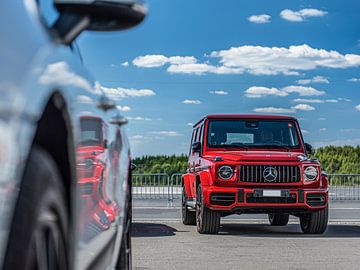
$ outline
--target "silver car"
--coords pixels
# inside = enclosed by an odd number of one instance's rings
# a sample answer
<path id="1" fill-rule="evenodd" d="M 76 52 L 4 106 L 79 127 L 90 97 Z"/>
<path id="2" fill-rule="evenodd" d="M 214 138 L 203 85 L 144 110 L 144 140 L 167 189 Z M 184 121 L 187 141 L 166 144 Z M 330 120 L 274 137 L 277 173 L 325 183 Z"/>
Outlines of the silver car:
<path id="1" fill-rule="evenodd" d="M 5 0 L 0 3 L 0 191 L 0 269 L 131 269 L 131 205 L 130 158 L 128 141 L 123 126 L 127 121 L 119 113 L 114 102 L 106 96 L 99 84 L 86 71 L 75 43 L 76 38 L 83 30 L 108 31 L 125 29 L 136 25 L 142 21 L 146 13 L 146 8 L 142 2 L 126 0 L 28 0 L 19 1 Z"/>

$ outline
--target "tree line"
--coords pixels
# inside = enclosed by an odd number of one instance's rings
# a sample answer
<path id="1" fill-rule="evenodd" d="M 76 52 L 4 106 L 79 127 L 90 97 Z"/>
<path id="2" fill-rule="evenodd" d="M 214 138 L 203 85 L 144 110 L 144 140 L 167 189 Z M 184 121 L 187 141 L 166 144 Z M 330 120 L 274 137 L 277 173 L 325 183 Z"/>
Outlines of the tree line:
<path id="1" fill-rule="evenodd" d="M 323 171 L 328 173 L 351 174 L 360 174 L 360 146 L 352 147 L 354 146 L 325 146 L 317 149 L 312 157 L 318 158 L 321 163 Z M 185 172 L 187 167 L 187 157 L 184 153 L 180 155 L 167 155 L 145 156 L 134 158 L 132 161 L 137 167 L 134 173 L 165 173 L 169 175 L 174 173 Z"/>

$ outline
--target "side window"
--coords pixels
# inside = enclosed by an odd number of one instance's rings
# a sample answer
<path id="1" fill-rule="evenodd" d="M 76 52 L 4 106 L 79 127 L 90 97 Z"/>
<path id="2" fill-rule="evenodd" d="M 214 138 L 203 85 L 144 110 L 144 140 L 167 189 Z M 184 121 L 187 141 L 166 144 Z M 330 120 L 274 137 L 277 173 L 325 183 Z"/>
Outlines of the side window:
<path id="1" fill-rule="evenodd" d="M 195 137 L 195 128 L 192 133 L 192 134 L 189 150 L 189 155 L 190 155 L 192 150 L 190 149 L 192 149 L 192 145 L 194 141 Z"/>
<path id="2" fill-rule="evenodd" d="M 204 125 L 203 123 L 200 127 L 199 137 L 198 140 L 199 142 L 203 143 L 203 137 L 204 129 Z"/>

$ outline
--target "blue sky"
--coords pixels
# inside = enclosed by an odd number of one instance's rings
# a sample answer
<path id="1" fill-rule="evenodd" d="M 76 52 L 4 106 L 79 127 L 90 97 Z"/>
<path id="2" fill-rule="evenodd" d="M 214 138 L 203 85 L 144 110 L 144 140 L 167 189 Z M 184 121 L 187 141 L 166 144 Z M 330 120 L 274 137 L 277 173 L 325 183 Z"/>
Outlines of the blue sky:
<path id="1" fill-rule="evenodd" d="M 122 32 L 106 33 L 95 33 L 87 32 L 81 35 L 78 42 L 86 65 L 109 94 L 117 98 L 124 115 L 130 118 L 128 129 L 133 155 L 187 153 L 191 131 L 190 123 L 194 123 L 206 114 L 219 113 L 274 113 L 297 116 L 304 133 L 305 140 L 315 146 L 329 145 L 360 144 L 360 44 L 360 2 L 356 0 L 350 1 L 266 1 L 250 0 L 204 1 L 176 0 L 169 1 L 149 0 L 149 16 L 143 24 L 136 28 Z"/>

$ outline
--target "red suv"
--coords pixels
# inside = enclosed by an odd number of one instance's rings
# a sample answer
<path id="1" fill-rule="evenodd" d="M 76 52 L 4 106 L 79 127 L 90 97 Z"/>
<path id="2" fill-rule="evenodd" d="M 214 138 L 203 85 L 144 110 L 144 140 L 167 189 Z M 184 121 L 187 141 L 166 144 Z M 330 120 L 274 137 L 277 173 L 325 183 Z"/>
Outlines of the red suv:
<path id="1" fill-rule="evenodd" d="M 322 173 L 319 161 L 308 156 L 314 152 L 310 144 L 304 143 L 298 122 L 294 117 L 266 115 L 208 115 L 194 125 L 189 156 L 187 173 L 183 175 L 182 214 L 182 220 L 185 225 L 197 225 L 198 233 L 218 233 L 220 225 L 220 218 L 232 214 L 255 213 L 268 213 L 270 225 L 277 226 L 287 225 L 290 214 L 299 217 L 301 228 L 304 233 L 317 234 L 323 233 L 326 229 L 328 220 L 328 177 Z"/>

